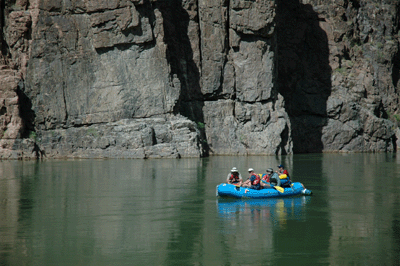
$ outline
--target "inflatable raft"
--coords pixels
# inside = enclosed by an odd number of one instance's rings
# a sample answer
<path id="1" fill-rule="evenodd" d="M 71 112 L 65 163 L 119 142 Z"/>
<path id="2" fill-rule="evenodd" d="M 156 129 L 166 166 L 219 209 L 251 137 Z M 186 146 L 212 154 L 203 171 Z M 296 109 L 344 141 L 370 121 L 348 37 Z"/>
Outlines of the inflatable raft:
<path id="1" fill-rule="evenodd" d="M 234 198 L 244 198 L 259 199 L 279 197 L 284 197 L 300 195 L 310 195 L 313 193 L 309 190 L 304 188 L 300 182 L 294 182 L 290 188 L 284 188 L 284 192 L 280 192 L 276 189 L 272 188 L 266 188 L 258 190 L 247 188 L 241 187 L 237 187 L 234 185 L 225 183 L 221 184 L 216 187 L 216 196 Z"/>

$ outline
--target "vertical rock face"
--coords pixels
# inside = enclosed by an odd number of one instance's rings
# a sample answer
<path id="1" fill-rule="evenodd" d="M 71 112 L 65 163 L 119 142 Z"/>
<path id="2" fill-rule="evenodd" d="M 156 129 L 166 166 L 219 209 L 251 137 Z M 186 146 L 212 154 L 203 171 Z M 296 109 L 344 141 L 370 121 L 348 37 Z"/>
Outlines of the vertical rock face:
<path id="1" fill-rule="evenodd" d="M 399 118 L 397 86 L 400 75 L 398 28 L 399 5 L 393 0 L 377 6 L 371 1 L 314 1 L 186 0 L 94 0 L 76 1 L 16 0 L 2 2 L 1 12 L 0 65 L 0 152 L 2 158 L 19 158 L 40 156 L 55 157 L 119 157 L 123 158 L 196 157 L 214 154 L 287 154 L 296 152 L 365 151 L 391 151 L 396 149 L 396 133 Z"/>
<path id="2" fill-rule="evenodd" d="M 283 99 L 278 93 L 276 76 L 277 72 L 276 59 L 277 42 L 275 28 L 276 5 L 274 1 L 199 1 L 202 63 L 201 74 L 201 90 L 204 96 L 203 114 L 205 119 L 207 141 L 210 153 L 217 154 L 265 154 L 292 153 L 292 144 L 289 133 L 290 123 L 283 104 Z"/>

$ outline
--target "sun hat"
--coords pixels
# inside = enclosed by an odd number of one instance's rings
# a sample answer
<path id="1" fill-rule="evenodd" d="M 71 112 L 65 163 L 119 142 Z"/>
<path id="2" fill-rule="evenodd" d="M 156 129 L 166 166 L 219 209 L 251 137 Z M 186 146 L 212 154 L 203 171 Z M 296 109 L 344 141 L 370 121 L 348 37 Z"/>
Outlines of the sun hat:
<path id="1" fill-rule="evenodd" d="M 237 168 L 235 167 L 234 166 L 231 170 L 232 174 L 234 172 L 238 172 Z"/>
<path id="2" fill-rule="evenodd" d="M 253 172 L 255 170 L 253 168 L 249 168 L 248 171 L 249 172 Z"/>

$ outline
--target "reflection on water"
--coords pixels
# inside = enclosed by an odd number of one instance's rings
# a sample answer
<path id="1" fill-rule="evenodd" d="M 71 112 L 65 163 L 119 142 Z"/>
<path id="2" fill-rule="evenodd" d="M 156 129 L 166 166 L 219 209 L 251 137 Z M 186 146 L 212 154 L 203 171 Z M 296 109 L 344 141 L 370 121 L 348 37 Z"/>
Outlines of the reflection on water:
<path id="1" fill-rule="evenodd" d="M 239 200 L 218 198 L 217 202 L 217 206 L 220 223 L 220 228 L 219 233 L 224 240 L 223 243 L 227 247 L 224 255 L 230 257 L 234 257 L 238 254 L 242 254 L 234 259 L 236 261 L 245 264 L 247 260 L 251 258 L 250 254 L 243 255 L 240 249 L 251 250 L 256 254 L 260 254 L 260 258 L 271 263 L 274 255 L 280 251 L 275 248 L 276 237 L 274 234 L 279 231 L 286 231 L 289 221 L 306 221 L 306 206 L 312 199 L 311 197 L 299 196 L 300 197 L 287 198 L 253 199 Z"/>
<path id="2" fill-rule="evenodd" d="M 268 223 L 268 226 L 277 226 L 284 227 L 287 223 L 288 220 L 304 220 L 305 210 L 306 205 L 311 199 L 311 197 L 299 196 L 300 197 L 286 198 L 274 198 L 259 200 L 261 199 L 249 200 L 236 200 L 220 198 L 217 201 L 218 211 L 221 219 L 228 220 L 231 224 L 236 226 L 241 221 L 247 218 L 251 219 L 243 222 L 247 224 L 250 222 L 252 226 L 257 226 L 264 222 Z"/>
<path id="3" fill-rule="evenodd" d="M 323 165 L 327 175 L 329 204 L 331 218 L 330 223 L 332 230 L 330 238 L 330 263 L 335 264 L 349 263 L 354 264 L 383 265 L 382 262 L 387 262 L 386 265 L 400 263 L 398 252 L 393 252 L 399 248 L 393 235 L 399 235 L 398 228 L 392 226 L 398 222 L 395 217 L 399 210 L 399 175 L 394 175 L 397 171 L 397 165 L 392 164 L 396 161 L 392 154 L 385 154 L 381 156 L 351 156 L 339 162 L 331 160 L 324 160 Z M 349 253 L 342 250 L 350 250 L 352 254 L 349 262 Z M 335 163 L 337 167 L 329 167 L 330 163 Z M 357 253 L 353 254 L 356 246 Z"/>
<path id="4" fill-rule="evenodd" d="M 119 254 L 137 258 L 150 256 L 155 259 L 154 250 L 162 250 L 167 251 L 170 244 L 171 232 L 179 232 L 181 226 L 175 223 L 186 208 L 202 207 L 201 201 L 195 204 L 189 199 L 197 194 L 204 195 L 204 188 L 198 178 L 198 171 L 201 167 L 202 161 L 168 160 L 141 161 L 65 161 L 43 162 L 1 162 L 2 177 L 0 186 L 1 198 L 0 215 L 1 265 L 31 265 L 37 261 L 50 265 L 58 264 L 61 257 L 65 264 L 78 263 L 82 265 L 95 264 L 99 261 L 119 260 Z M 190 222 L 191 232 L 195 233 L 193 225 L 197 222 Z"/>
<path id="5" fill-rule="evenodd" d="M 400 237 L 400 159 L 392 154 L 313 154 L 278 157 L 214 157 L 201 159 L 131 160 L 86 160 L 64 161 L 0 161 L 0 265 L 226 265 L 239 265 L 340 264 L 399 265 Z M 235 166 L 245 175 L 247 167 L 254 167 L 258 173 L 282 162 L 288 168 L 295 181 L 302 182 L 315 193 L 312 197 L 277 198 L 261 200 L 228 200 L 215 197 L 215 186 L 224 181 L 230 168 Z"/>

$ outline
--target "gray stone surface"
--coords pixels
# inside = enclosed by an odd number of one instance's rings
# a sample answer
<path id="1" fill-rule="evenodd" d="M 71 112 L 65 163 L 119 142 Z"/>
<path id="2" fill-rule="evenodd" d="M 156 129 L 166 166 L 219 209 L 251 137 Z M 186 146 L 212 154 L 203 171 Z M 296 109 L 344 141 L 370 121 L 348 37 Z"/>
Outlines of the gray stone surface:
<path id="1" fill-rule="evenodd" d="M 286 154 L 308 152 L 375 152 L 396 150 L 398 144 L 400 59 L 397 15 L 400 9 L 396 0 L 377 4 L 373 0 L 354 1 L 308 1 L 188 0 L 101 0 L 61 1 L 17 0 L 5 2 L 0 18 L 0 158 L 10 159 L 43 157 L 116 158 L 164 158 L 195 157 L 224 154 Z"/>

